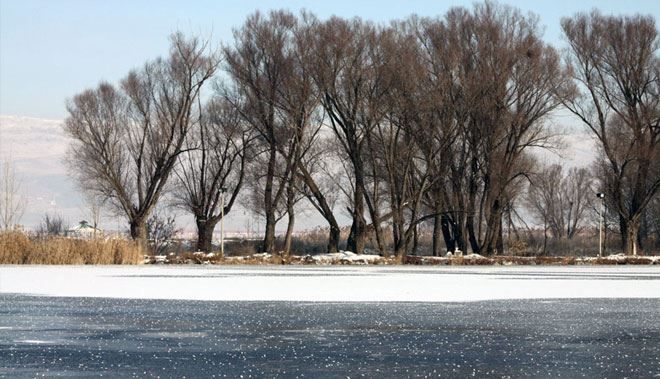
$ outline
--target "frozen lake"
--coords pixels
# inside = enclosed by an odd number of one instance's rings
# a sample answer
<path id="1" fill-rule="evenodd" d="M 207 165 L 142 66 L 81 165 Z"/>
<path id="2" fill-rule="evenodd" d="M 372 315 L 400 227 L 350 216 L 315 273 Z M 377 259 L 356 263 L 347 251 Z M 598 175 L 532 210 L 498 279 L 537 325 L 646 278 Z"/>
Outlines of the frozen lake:
<path id="1" fill-rule="evenodd" d="M 660 374 L 660 271 L 655 267 L 489 267 L 485 268 L 349 267 L 60 267 L 0 266 L 0 376 L 31 377 L 46 375 L 127 377 L 357 377 L 464 376 L 557 377 L 653 377 Z"/>

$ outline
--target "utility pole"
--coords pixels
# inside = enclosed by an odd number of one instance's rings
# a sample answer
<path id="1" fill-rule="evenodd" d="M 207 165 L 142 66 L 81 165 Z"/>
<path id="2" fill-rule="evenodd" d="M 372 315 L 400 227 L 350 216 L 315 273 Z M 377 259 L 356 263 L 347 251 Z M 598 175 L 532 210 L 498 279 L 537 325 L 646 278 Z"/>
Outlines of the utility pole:
<path id="1" fill-rule="evenodd" d="M 603 245 L 603 232 L 604 216 L 605 218 L 604 211 L 604 200 L 605 194 L 603 193 L 597 193 L 597 197 L 600 198 L 601 202 L 600 222 L 599 231 L 599 257 L 602 257 Z"/>
<path id="2" fill-rule="evenodd" d="M 224 246 L 224 214 L 225 216 L 224 209 L 225 205 L 224 204 L 224 198 L 226 190 L 227 189 L 223 187 L 222 189 L 221 187 L 221 221 L 220 219 L 221 224 L 220 249 L 221 257 L 223 258 L 225 257 Z"/>

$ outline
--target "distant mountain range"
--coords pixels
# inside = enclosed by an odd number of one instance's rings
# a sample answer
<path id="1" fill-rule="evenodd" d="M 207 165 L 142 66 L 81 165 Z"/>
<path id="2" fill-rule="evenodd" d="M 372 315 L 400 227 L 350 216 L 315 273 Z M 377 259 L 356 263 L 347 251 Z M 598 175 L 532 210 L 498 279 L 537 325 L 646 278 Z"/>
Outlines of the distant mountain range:
<path id="1" fill-rule="evenodd" d="M 64 121 L 17 116 L 0 116 L 0 159 L 10 156 L 16 165 L 16 169 L 28 198 L 28 206 L 21 223 L 29 228 L 36 227 L 46 213 L 61 215 L 71 226 L 81 220 L 90 218 L 81 195 L 74 182 L 68 174 L 64 160 L 69 140 L 61 129 Z M 566 148 L 558 153 L 539 152 L 544 162 L 554 162 L 561 163 L 568 167 L 588 165 L 594 158 L 594 141 L 589 133 L 572 133 L 563 137 Z M 246 224 L 254 223 L 243 209 L 236 209 L 228 219 L 228 227 L 238 232 L 244 230 Z M 109 229 L 124 229 L 123 221 L 112 217 L 107 217 L 102 220 L 102 227 Z M 307 227 L 324 224 L 322 220 L 314 214 L 308 222 L 299 223 Z M 192 231 L 194 227 L 191 220 L 182 215 L 178 222 L 185 228 Z M 307 212 L 310 216 L 315 212 Z"/>
<path id="2" fill-rule="evenodd" d="M 45 214 L 60 215 L 68 225 L 74 225 L 83 220 L 91 220 L 90 213 L 75 182 L 68 173 L 65 161 L 67 147 L 70 141 L 62 129 L 63 120 L 44 119 L 29 117 L 0 115 L 0 160 L 9 156 L 15 165 L 17 176 L 27 197 L 27 209 L 20 223 L 29 229 L 37 227 L 42 220 Z M 259 231 L 259 224 L 249 213 L 237 206 L 227 217 L 226 233 L 246 233 L 246 228 Z M 101 229 L 126 231 L 127 225 L 123 218 L 114 217 L 106 210 L 100 224 Z M 195 231 L 194 223 L 191 217 L 177 212 L 177 222 L 184 232 L 189 234 Z"/>
<path id="3" fill-rule="evenodd" d="M 54 120 L 13 116 L 0 116 L 0 155 L 3 160 L 9 157 L 15 164 L 17 175 L 28 198 L 27 209 L 21 223 L 29 227 L 37 225 L 45 213 L 58 214 L 71 223 L 77 222 L 85 213 L 80 194 L 74 183 L 67 174 L 64 159 L 69 140 L 64 134 L 62 127 L 62 120 Z"/>

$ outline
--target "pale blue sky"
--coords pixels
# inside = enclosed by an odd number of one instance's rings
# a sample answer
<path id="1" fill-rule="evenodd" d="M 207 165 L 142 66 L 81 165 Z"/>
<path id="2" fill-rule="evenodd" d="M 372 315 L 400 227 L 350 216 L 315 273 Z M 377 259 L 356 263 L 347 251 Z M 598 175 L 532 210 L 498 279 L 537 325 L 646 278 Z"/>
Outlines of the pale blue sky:
<path id="1" fill-rule="evenodd" d="M 167 53 L 167 36 L 175 30 L 206 35 L 212 34 L 215 42 L 231 42 L 231 28 L 239 26 L 247 15 L 254 11 L 284 8 L 294 11 L 304 8 L 324 18 L 334 14 L 347 17 L 357 16 L 379 22 L 383 22 L 415 13 L 424 16 L 442 15 L 449 7 L 456 5 L 472 6 L 473 1 L 381 1 L 337 0 L 315 1 L 228 1 L 84 0 L 0 0 L 0 114 L 60 119 L 66 116 L 65 100 L 86 88 L 94 86 L 101 80 L 115 82 L 133 68 L 152 58 Z M 598 7 L 605 13 L 649 13 L 660 19 L 660 0 L 623 1 L 596 0 L 510 1 L 503 2 L 538 14 L 545 29 L 545 40 L 557 45 L 561 44 L 559 24 L 561 17 Z"/>

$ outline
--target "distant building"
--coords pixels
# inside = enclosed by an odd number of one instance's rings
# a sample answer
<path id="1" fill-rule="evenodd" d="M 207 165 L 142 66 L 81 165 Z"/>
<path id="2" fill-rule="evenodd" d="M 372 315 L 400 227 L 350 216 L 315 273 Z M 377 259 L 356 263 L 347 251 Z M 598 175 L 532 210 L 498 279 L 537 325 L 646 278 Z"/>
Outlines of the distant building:
<path id="1" fill-rule="evenodd" d="M 101 229 L 95 228 L 86 221 L 84 220 L 79 222 L 79 224 L 71 228 L 66 231 L 66 236 L 76 238 L 83 238 L 87 239 L 102 236 L 103 232 Z"/>

